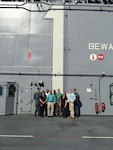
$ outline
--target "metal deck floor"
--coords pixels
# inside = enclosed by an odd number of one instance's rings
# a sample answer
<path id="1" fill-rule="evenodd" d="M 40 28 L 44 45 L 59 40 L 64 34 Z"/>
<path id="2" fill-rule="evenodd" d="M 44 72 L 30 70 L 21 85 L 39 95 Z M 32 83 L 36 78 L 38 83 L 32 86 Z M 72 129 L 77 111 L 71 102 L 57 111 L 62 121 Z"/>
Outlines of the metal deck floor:
<path id="1" fill-rule="evenodd" d="M 0 116 L 0 150 L 113 150 L 113 116 L 81 116 L 80 118 L 76 119 L 65 118 L 57 117 L 49 118 L 45 117 L 43 118 L 39 117 L 35 117 L 32 115 L 11 115 L 7 116 Z"/>

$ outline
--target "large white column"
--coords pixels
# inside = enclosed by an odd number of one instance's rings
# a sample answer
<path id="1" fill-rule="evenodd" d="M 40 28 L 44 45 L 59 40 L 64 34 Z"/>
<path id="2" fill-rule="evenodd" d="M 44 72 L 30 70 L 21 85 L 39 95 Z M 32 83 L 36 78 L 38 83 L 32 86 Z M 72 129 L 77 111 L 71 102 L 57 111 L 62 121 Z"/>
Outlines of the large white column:
<path id="1" fill-rule="evenodd" d="M 52 9 L 63 9 L 61 10 L 51 10 L 46 14 L 45 18 L 52 18 L 53 20 L 53 56 L 52 61 L 53 65 L 52 70 L 52 74 L 63 74 L 63 70 L 64 54 L 64 10 L 64 6 L 53 6 Z M 55 89 L 56 91 L 59 87 L 62 92 L 63 92 L 63 76 L 53 76 L 52 79 L 52 87 L 53 91 Z"/>

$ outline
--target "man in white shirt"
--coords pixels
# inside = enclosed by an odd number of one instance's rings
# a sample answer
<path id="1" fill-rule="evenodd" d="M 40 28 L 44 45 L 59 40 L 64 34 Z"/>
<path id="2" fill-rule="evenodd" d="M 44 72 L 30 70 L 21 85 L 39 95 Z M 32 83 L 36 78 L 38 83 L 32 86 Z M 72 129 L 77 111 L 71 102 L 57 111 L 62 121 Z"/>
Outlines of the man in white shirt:
<path id="1" fill-rule="evenodd" d="M 75 94 L 74 94 L 72 89 L 70 89 L 69 92 L 70 93 L 69 98 L 69 106 L 70 114 L 70 118 L 74 119 L 75 118 L 74 113 L 74 102 L 76 99 Z"/>

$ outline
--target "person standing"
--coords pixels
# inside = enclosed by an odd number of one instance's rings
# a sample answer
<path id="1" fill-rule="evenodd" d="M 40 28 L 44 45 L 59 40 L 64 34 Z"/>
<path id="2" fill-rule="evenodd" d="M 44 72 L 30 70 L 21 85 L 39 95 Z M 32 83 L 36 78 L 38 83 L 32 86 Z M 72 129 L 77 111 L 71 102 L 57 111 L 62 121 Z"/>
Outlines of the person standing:
<path id="1" fill-rule="evenodd" d="M 47 104 L 47 113 L 48 117 L 53 117 L 54 109 L 54 104 L 56 103 L 56 99 L 54 93 L 53 95 L 52 90 L 50 90 L 50 94 L 48 95 L 46 100 Z"/>
<path id="2" fill-rule="evenodd" d="M 77 92 L 76 88 L 74 89 L 73 90 L 76 97 L 76 101 L 74 103 L 74 111 L 75 117 L 78 117 L 76 118 L 80 117 L 80 108 L 82 107 L 82 103 L 81 103 L 79 94 Z"/>
<path id="3" fill-rule="evenodd" d="M 49 89 L 47 89 L 45 94 L 46 96 L 46 97 L 50 94 Z"/>
<path id="4" fill-rule="evenodd" d="M 61 100 L 61 105 L 62 117 L 65 118 L 68 116 L 67 109 L 67 97 L 66 93 L 63 93 Z"/>
<path id="5" fill-rule="evenodd" d="M 44 112 L 46 101 L 46 96 L 44 91 L 42 91 L 39 101 L 40 101 L 40 116 L 43 117 L 44 116 Z"/>
<path id="6" fill-rule="evenodd" d="M 55 116 L 60 116 L 60 118 L 62 114 L 61 111 L 61 100 L 62 94 L 60 93 L 60 89 L 58 89 L 56 95 L 56 105 Z"/>
<path id="7" fill-rule="evenodd" d="M 69 106 L 70 114 L 70 118 L 74 119 L 75 118 L 74 113 L 74 102 L 76 99 L 75 94 L 74 94 L 72 89 L 70 89 L 69 92 L 70 93 L 69 98 Z"/>
<path id="8" fill-rule="evenodd" d="M 50 94 L 49 89 L 46 89 L 45 96 L 46 94 L 46 98 L 47 100 L 47 96 Z M 47 102 L 45 105 L 45 116 L 47 116 Z"/>
<path id="9" fill-rule="evenodd" d="M 56 106 L 56 102 L 54 105 L 54 110 L 53 114 L 55 117 Z M 56 90 L 53 90 L 53 93 L 55 96 L 56 99 Z"/>
<path id="10" fill-rule="evenodd" d="M 40 104 L 39 99 L 41 95 L 40 90 L 38 87 L 37 90 L 34 94 L 35 106 L 35 118 L 37 114 L 37 111 L 39 116 L 40 114 L 40 107 L 39 102 Z"/>

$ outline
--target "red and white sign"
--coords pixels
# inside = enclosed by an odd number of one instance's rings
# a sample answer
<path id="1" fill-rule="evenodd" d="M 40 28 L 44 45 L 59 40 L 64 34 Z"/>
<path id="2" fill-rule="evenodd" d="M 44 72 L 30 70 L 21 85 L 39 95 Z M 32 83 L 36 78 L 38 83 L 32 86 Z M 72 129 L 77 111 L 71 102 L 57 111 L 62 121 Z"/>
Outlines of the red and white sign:
<path id="1" fill-rule="evenodd" d="M 103 60 L 104 59 L 104 55 L 102 54 L 98 54 L 97 57 L 98 60 Z"/>
<path id="2" fill-rule="evenodd" d="M 90 57 L 91 60 L 94 61 L 97 59 L 97 55 L 95 54 L 91 54 Z"/>
<path id="3" fill-rule="evenodd" d="M 104 55 L 103 54 L 99 54 L 97 55 L 93 53 L 94 54 L 90 54 L 90 60 L 94 61 L 98 59 L 98 60 L 102 61 L 100 60 L 104 60 Z"/>

